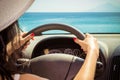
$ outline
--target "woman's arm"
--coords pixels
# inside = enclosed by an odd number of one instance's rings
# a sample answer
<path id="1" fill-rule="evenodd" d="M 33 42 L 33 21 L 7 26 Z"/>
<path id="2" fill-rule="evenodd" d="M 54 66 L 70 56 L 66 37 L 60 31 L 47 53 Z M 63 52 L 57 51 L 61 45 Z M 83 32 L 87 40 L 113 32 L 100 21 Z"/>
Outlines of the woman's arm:
<path id="1" fill-rule="evenodd" d="M 50 79 L 45 78 L 32 74 L 22 74 L 21 73 L 20 78 L 19 80 L 48 80 Z"/>
<path id="2" fill-rule="evenodd" d="M 83 52 L 84 50 L 86 54 L 87 54 L 84 62 L 82 66 L 77 74 L 74 79 L 75 80 L 94 80 L 94 78 L 96 66 L 97 59 L 99 55 L 99 48 L 98 43 L 96 39 L 97 38 L 95 38 L 89 34 L 86 34 L 86 36 L 85 40 L 82 40 L 84 41 L 75 38 L 74 41 L 78 44 L 80 45 L 83 50 Z"/>

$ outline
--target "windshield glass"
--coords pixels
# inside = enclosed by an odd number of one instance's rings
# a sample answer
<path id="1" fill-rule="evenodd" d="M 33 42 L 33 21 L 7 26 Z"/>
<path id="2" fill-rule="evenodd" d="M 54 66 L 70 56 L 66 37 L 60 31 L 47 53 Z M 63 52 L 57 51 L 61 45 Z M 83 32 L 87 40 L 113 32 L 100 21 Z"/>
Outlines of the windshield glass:
<path id="1" fill-rule="evenodd" d="M 24 15 L 20 17 L 19 22 L 21 28 L 25 31 L 29 31 L 34 28 L 41 25 L 49 23 L 58 23 L 70 25 L 77 28 L 78 29 L 84 33 L 120 33 L 120 6 L 118 5 L 117 4 L 118 1 L 116 0 L 112 0 L 105 3 L 102 3 L 106 1 L 102 0 L 97 0 L 97 2 L 98 6 L 92 6 L 92 4 L 91 2 L 87 0 L 83 1 L 79 0 L 73 1 L 74 0 L 69 0 L 63 1 L 65 0 L 56 0 L 58 1 L 57 3 L 55 0 L 53 0 L 50 1 L 52 4 L 50 6 L 50 4 L 48 0 L 35 0 L 35 2 L 31 7 Z M 70 5 L 69 5 L 68 4 L 69 8 L 67 7 L 66 7 L 67 5 L 64 5 L 60 8 L 58 7 L 61 2 L 61 6 L 64 1 L 65 4 L 65 2 L 68 1 L 72 4 Z M 79 8 L 82 7 L 85 5 L 91 8 L 89 8 L 83 7 L 86 9 Z M 88 1 L 87 5 L 83 2 L 87 1 Z M 53 1 L 55 1 L 55 4 L 51 2 Z M 76 4 L 77 2 L 76 7 L 72 7 L 75 6 L 75 2 Z M 71 5 L 72 6 L 71 9 L 69 9 L 70 7 Z M 61 31 L 55 31 L 58 33 Z M 41 4 L 41 6 L 39 5 L 37 4 Z M 56 32 L 51 31 L 54 33 Z M 91 1 L 95 1 L 93 0 L 92 0 Z M 71 3 L 73 2 L 74 4 Z M 77 6 L 80 5 L 82 6 Z M 79 3 L 80 2 L 82 3 Z"/>

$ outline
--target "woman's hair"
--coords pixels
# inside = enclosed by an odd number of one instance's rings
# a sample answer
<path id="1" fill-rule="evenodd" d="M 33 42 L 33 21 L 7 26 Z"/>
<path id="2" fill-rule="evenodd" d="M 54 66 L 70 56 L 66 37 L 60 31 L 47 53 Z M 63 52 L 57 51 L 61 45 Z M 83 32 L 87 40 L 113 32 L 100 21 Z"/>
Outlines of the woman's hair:
<path id="1" fill-rule="evenodd" d="M 17 50 L 16 51 L 13 45 L 13 42 L 11 42 L 12 49 L 14 50 L 14 51 L 11 56 L 9 56 L 7 55 L 6 46 L 10 41 L 14 41 L 13 40 L 16 35 L 20 35 L 20 31 L 19 26 L 17 21 L 15 22 L 9 26 L 9 27 L 4 30 L 0 32 L 0 75 L 2 79 L 3 80 L 7 80 L 5 79 L 9 80 L 13 80 L 11 75 L 17 73 L 17 69 L 15 64 L 16 60 L 16 56 L 15 58 L 16 54 L 18 57 L 17 53 L 21 53 L 21 52 L 19 49 Z M 8 57 L 8 61 L 7 59 Z"/>

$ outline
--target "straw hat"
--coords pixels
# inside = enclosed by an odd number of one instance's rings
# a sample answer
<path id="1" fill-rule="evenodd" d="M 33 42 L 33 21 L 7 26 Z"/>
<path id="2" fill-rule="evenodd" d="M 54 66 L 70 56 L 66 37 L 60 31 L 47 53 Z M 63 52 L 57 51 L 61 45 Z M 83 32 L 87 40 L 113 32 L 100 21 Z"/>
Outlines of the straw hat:
<path id="1" fill-rule="evenodd" d="M 19 18 L 29 7 L 33 2 L 35 0 L 0 0 L 0 31 L 4 30 L 6 28 Z"/>

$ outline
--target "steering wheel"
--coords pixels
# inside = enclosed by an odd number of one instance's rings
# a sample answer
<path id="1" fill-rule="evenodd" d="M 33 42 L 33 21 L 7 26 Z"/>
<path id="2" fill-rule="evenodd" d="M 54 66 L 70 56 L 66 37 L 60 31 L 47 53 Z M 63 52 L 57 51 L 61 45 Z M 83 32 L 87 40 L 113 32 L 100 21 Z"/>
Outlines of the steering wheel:
<path id="1" fill-rule="evenodd" d="M 84 61 L 85 60 L 81 58 L 76 56 L 65 54 L 47 54 L 49 55 L 44 55 L 36 57 L 31 59 L 29 63 L 30 63 L 30 64 L 26 66 L 24 64 L 24 69 L 22 69 L 26 72 L 29 72 L 43 77 L 47 78 L 51 80 L 69 80 L 73 79 L 81 67 Z M 39 26 L 28 32 L 25 36 L 31 33 L 34 33 L 36 37 L 37 36 L 42 35 L 42 32 L 50 30 L 61 30 L 69 32 L 72 34 L 73 34 L 78 38 L 82 40 L 84 40 L 85 36 L 82 32 L 68 25 L 62 24 L 55 24 L 57 23 L 53 24 L 54 23 L 50 24 L 47 24 Z M 103 63 L 98 61 L 97 63 L 97 67 L 101 68 L 100 69 L 96 70 L 98 74 L 96 74 L 96 77 L 100 75 L 99 73 L 102 73 L 103 71 L 104 66 Z"/>
<path id="2" fill-rule="evenodd" d="M 77 37 L 82 40 L 84 40 L 85 36 L 82 32 L 68 25 L 62 24 L 57 24 L 53 23 L 55 24 L 47 24 L 39 26 L 30 31 L 25 35 L 23 36 L 25 36 L 31 33 L 34 33 L 36 37 L 37 36 L 42 35 L 42 32 L 50 30 L 62 30 L 67 31 L 73 34 Z"/>

